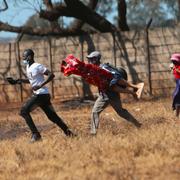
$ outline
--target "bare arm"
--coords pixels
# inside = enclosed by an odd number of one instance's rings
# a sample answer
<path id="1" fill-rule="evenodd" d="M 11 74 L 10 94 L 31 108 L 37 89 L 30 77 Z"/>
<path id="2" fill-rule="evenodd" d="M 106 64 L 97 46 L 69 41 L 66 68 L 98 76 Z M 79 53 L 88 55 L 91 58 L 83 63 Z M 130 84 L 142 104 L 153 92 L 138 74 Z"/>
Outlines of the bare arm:
<path id="1" fill-rule="evenodd" d="M 28 79 L 13 79 L 13 77 L 7 77 L 6 79 L 9 83 L 13 85 L 18 84 L 26 83 L 30 83 Z"/>
<path id="2" fill-rule="evenodd" d="M 51 71 L 47 70 L 43 73 L 47 76 L 48 76 L 46 80 L 43 82 L 41 87 L 48 83 L 48 82 L 52 81 L 55 76 Z"/>
<path id="3" fill-rule="evenodd" d="M 25 83 L 29 84 L 29 82 L 30 84 L 29 79 L 17 79 L 17 82 L 18 84 Z"/>
<path id="4" fill-rule="evenodd" d="M 176 72 L 180 73 L 180 70 L 177 68 L 175 68 Z"/>

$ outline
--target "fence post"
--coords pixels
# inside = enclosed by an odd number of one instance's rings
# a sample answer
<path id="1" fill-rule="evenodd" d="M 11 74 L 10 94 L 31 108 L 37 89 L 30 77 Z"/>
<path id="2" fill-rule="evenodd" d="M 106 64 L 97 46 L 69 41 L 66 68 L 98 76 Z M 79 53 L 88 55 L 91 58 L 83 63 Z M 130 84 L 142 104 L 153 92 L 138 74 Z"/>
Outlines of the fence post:
<path id="1" fill-rule="evenodd" d="M 152 17 L 148 22 L 145 29 L 145 33 L 146 45 L 146 58 L 148 62 L 148 78 L 149 92 L 150 97 L 152 94 L 152 88 L 151 73 L 151 61 L 150 54 L 149 39 L 149 28 L 152 22 Z"/>
<path id="2" fill-rule="evenodd" d="M 19 41 L 18 39 L 15 43 L 15 50 L 16 56 L 16 60 L 18 64 L 19 76 L 20 79 L 22 79 L 21 63 L 20 53 L 19 42 Z M 23 101 L 23 88 L 21 83 L 20 85 L 20 97 L 22 103 Z"/>
<path id="3" fill-rule="evenodd" d="M 113 39 L 113 49 L 114 63 L 115 68 L 117 65 L 116 51 L 116 43 L 115 36 L 115 32 L 112 33 Z"/>
<path id="4" fill-rule="evenodd" d="M 51 39 L 48 39 L 48 43 L 49 47 L 48 50 L 49 48 L 49 53 L 47 54 L 49 54 L 50 68 L 50 69 L 53 74 L 53 68 L 52 55 L 52 46 Z M 54 97 L 54 80 L 52 80 L 51 83 L 51 93 L 53 99 Z"/>
<path id="5" fill-rule="evenodd" d="M 81 49 L 81 59 L 84 63 L 84 35 L 80 35 L 80 39 Z"/>
<path id="6" fill-rule="evenodd" d="M 20 49 L 19 44 L 19 43 L 24 35 L 22 32 L 21 35 L 20 33 L 16 40 L 15 44 L 15 48 L 16 60 L 18 64 L 19 73 L 19 77 L 21 80 L 22 76 L 21 63 Z M 23 87 L 21 82 L 20 87 L 20 94 L 21 102 L 23 102 Z"/>

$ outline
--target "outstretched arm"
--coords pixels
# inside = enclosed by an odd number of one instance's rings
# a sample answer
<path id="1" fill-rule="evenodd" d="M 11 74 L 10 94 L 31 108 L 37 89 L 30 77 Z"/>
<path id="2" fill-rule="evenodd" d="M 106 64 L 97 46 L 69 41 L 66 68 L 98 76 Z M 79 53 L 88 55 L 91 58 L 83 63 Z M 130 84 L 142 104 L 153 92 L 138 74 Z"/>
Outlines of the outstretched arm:
<path id="1" fill-rule="evenodd" d="M 180 70 L 177 68 L 175 68 L 176 72 L 180 73 Z"/>
<path id="2" fill-rule="evenodd" d="M 25 78 L 27 79 L 17 79 L 17 84 L 25 83 L 29 84 L 29 82 L 30 84 L 29 79 Z"/>
<path id="3" fill-rule="evenodd" d="M 11 77 L 7 77 L 6 79 L 9 83 L 13 85 L 17 84 L 26 83 L 30 83 L 28 79 L 14 79 Z"/>

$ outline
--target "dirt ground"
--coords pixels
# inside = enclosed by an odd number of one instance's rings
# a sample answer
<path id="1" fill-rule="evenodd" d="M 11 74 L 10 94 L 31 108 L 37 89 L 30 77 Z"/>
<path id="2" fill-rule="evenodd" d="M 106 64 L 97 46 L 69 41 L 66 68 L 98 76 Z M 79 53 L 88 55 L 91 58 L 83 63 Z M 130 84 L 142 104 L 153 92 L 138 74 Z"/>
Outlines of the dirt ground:
<path id="1" fill-rule="evenodd" d="M 78 136 L 74 138 L 67 138 L 57 126 L 50 122 L 40 109 L 35 110 L 32 114 L 34 120 L 41 133 L 43 140 L 33 144 L 29 144 L 30 133 L 24 121 L 18 114 L 21 104 L 5 105 L 0 107 L 0 179 L 53 179 L 71 179 L 75 180 L 82 179 L 106 179 L 122 179 L 126 180 L 131 179 L 155 179 L 159 180 L 180 179 L 180 120 L 175 117 L 171 107 L 171 99 L 154 99 L 150 100 L 144 100 L 137 102 L 133 101 L 131 102 L 123 103 L 124 108 L 128 109 L 143 125 L 139 130 L 128 122 L 117 116 L 117 115 L 110 106 L 100 116 L 101 120 L 97 136 L 93 137 L 89 135 L 90 117 L 91 109 L 93 105 L 92 101 L 81 102 L 77 101 L 58 102 L 58 101 L 53 102 L 57 112 Z"/>

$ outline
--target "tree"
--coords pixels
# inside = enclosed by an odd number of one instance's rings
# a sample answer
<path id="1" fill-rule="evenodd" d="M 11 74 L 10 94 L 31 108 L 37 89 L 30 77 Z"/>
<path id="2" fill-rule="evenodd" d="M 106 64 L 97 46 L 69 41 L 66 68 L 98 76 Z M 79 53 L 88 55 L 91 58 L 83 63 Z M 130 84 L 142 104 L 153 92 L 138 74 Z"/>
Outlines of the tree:
<path id="1" fill-rule="evenodd" d="M 155 26 L 167 24 L 172 19 L 168 19 L 169 15 L 176 18 L 178 21 L 180 18 L 180 0 L 151 0 L 153 1 L 145 0 L 82 0 L 21 0 L 17 0 L 12 3 L 16 2 L 17 5 L 24 4 L 28 5 L 36 11 L 36 16 L 38 15 L 42 19 L 44 19 L 49 22 L 49 26 L 46 28 L 36 27 L 30 26 L 26 24 L 22 26 L 14 26 L 10 24 L 0 21 L 0 30 L 19 33 L 23 33 L 28 35 L 47 36 L 47 35 L 54 36 L 61 36 L 76 35 L 88 32 L 96 31 L 103 32 L 112 32 L 121 30 L 126 31 L 130 29 L 129 27 L 137 26 L 140 27 L 144 27 L 147 20 L 151 17 L 153 18 L 153 22 Z M 108 20 L 108 16 L 116 11 L 117 26 L 109 21 Z M 65 26 L 64 23 L 58 23 L 62 21 L 63 17 L 73 18 L 73 22 L 71 22 L 69 26 Z M 0 9 L 0 13 L 5 12 L 8 8 L 8 2 L 13 2 L 9 0 L 3 0 L 4 4 Z"/>
<path id="2" fill-rule="evenodd" d="M 145 25 L 148 19 L 153 18 L 153 22 L 152 26 L 158 27 L 159 26 L 165 26 L 172 25 L 172 23 L 176 22 L 179 20 L 180 10 L 178 3 L 179 2 L 180 4 L 180 0 L 150 0 L 152 1 L 146 0 L 141 0 L 141 4 L 139 0 L 128 0 L 127 3 L 127 7 L 128 12 L 127 13 L 128 19 L 128 23 L 131 28 L 134 27 L 141 27 L 139 28 L 145 27 Z"/>
<path id="3" fill-rule="evenodd" d="M 118 0 L 118 26 L 121 30 L 125 31 L 129 31 L 129 27 L 127 23 L 127 22 L 126 13 L 127 15 L 126 11 L 127 13 L 126 1 L 124 0 Z"/>
<path id="4" fill-rule="evenodd" d="M 29 26 L 21 26 L 19 27 L 8 24 L 1 21 L 0 22 L 0 29 L 6 31 L 14 32 L 18 33 L 22 33 L 30 35 L 40 35 L 38 36 L 53 35 L 64 36 L 83 33 L 85 32 L 81 30 L 82 24 L 87 23 L 95 29 L 101 32 L 111 32 L 117 29 L 116 28 L 116 27 L 105 18 L 99 14 L 95 11 L 93 10 L 97 7 L 98 0 L 89 0 L 87 4 L 83 3 L 79 0 L 64 0 L 64 2 L 59 2 L 54 3 L 53 4 L 51 0 L 43 0 L 43 5 L 42 3 L 38 10 L 37 6 L 36 8 L 40 18 L 46 19 L 50 22 L 51 26 L 45 29 L 38 28 Z M 62 16 L 70 17 L 74 17 L 76 19 L 72 26 L 71 27 L 63 28 L 65 27 L 60 27 L 58 23 L 58 19 Z M 27 0 L 26 1 L 22 1 L 22 3 L 25 2 L 31 4 L 33 3 Z M 7 4 L 6 0 L 4 0 L 5 4 Z"/>

